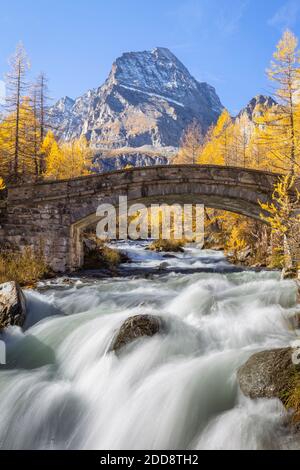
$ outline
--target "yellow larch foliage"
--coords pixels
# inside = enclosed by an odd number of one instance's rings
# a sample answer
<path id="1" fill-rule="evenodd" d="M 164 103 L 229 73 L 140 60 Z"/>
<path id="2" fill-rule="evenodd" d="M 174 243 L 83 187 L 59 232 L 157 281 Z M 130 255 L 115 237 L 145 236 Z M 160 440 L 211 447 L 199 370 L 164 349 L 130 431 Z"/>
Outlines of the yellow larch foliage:
<path id="1" fill-rule="evenodd" d="M 241 231 L 239 226 L 235 224 L 232 228 L 226 244 L 226 252 L 230 253 L 235 257 L 236 257 L 237 253 L 246 248 L 247 244 L 246 240 L 241 236 Z"/>
<path id="2" fill-rule="evenodd" d="M 234 122 L 232 131 L 232 135 L 231 146 L 229 154 L 229 165 L 236 166 L 248 168 L 252 166 L 250 150 L 249 144 L 251 139 L 252 131 L 252 126 L 246 113 L 244 113 Z"/>
<path id="3" fill-rule="evenodd" d="M 273 56 L 274 58 L 268 71 L 268 75 L 271 81 L 274 82 L 276 87 L 275 96 L 278 102 L 278 106 L 273 107 L 264 114 L 257 122 L 261 125 L 260 140 L 263 145 L 268 148 L 268 159 L 272 162 L 270 165 L 271 169 L 283 172 L 290 172 L 293 174 L 300 174 L 300 52 L 298 48 L 298 41 L 295 35 L 289 31 L 285 31 L 277 46 L 276 51 Z"/>
<path id="4" fill-rule="evenodd" d="M 34 177 L 36 173 L 36 161 L 37 151 L 36 146 L 37 138 L 35 120 L 32 107 L 28 98 L 24 98 L 19 108 L 18 127 L 18 167 L 15 166 L 15 151 L 16 129 L 15 124 L 16 118 L 14 113 L 8 114 L 0 124 L 0 153 L 1 159 L 0 168 L 1 174 L 7 178 L 13 177 L 14 180 L 19 180 L 24 181 Z"/>
<path id="5" fill-rule="evenodd" d="M 47 158 L 49 156 L 51 149 L 53 145 L 56 140 L 54 135 L 52 131 L 48 131 L 43 142 L 41 146 L 41 151 L 45 156 Z"/>
<path id="6" fill-rule="evenodd" d="M 51 179 L 65 179 L 74 178 L 87 175 L 91 173 L 92 157 L 92 152 L 85 137 L 69 142 L 66 142 L 60 145 L 54 140 L 50 149 L 50 143 L 52 139 L 52 135 L 48 135 L 48 143 L 44 141 L 44 149 L 47 153 L 46 160 L 46 168 L 45 177 Z"/>
<path id="7" fill-rule="evenodd" d="M 260 202 L 260 206 L 265 213 L 261 213 L 261 218 L 270 224 L 273 232 L 284 235 L 288 233 L 293 224 L 300 222 L 300 216 L 295 216 L 294 212 L 300 200 L 300 194 L 295 187 L 295 177 L 288 174 L 281 177 L 275 186 L 271 203 L 264 203 Z M 294 188 L 296 193 L 296 199 L 292 200 L 290 191 Z"/>
<path id="8" fill-rule="evenodd" d="M 181 139 L 179 151 L 174 159 L 173 164 L 193 164 L 197 163 L 197 158 L 202 148 L 203 142 L 203 138 L 201 129 L 199 124 L 194 119 L 187 127 L 184 132 Z"/>
<path id="9" fill-rule="evenodd" d="M 200 164 L 225 165 L 229 164 L 232 150 L 233 140 L 233 123 L 228 111 L 224 110 L 220 116 L 215 126 L 209 130 L 207 137 L 201 152 L 198 157 L 197 162 Z"/>
<path id="10" fill-rule="evenodd" d="M 278 241 L 279 247 L 284 254 L 284 263 L 286 267 L 296 267 L 300 265 L 299 251 L 300 241 L 299 237 L 300 217 L 295 210 L 299 207 L 300 195 L 299 191 L 295 187 L 295 177 L 289 173 L 281 177 L 275 186 L 272 198 L 272 202 L 268 203 L 259 202 L 264 213 L 261 213 L 261 219 L 266 221 L 271 227 L 272 232 Z M 295 195 L 291 196 L 291 190 L 294 190 Z"/>

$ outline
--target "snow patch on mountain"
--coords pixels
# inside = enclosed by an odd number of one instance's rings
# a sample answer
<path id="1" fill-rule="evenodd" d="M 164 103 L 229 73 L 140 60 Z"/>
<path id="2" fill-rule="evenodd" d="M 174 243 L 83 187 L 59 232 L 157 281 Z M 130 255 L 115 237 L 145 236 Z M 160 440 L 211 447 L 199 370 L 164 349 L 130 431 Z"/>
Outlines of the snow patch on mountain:
<path id="1" fill-rule="evenodd" d="M 173 99 L 169 98 L 165 96 L 154 93 L 144 91 L 137 88 L 131 87 L 122 84 L 118 85 L 121 86 L 123 88 L 134 91 L 138 93 L 142 93 L 146 95 L 159 98 L 182 107 L 186 106 L 185 105 Z"/>

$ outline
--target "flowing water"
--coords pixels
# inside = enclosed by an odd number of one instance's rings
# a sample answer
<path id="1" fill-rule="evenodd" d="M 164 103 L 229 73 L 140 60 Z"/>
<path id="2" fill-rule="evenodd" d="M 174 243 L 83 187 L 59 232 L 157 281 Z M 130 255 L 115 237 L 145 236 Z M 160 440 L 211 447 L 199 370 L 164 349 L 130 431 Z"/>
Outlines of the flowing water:
<path id="1" fill-rule="evenodd" d="M 26 291 L 29 310 L 25 331 L 15 327 L 8 329 L 2 336 L 7 346 L 8 366 L 0 368 L 0 448 L 5 449 L 261 449 L 278 448 L 285 442 L 287 414 L 278 400 L 249 400 L 242 396 L 237 384 L 236 371 L 255 351 L 290 345 L 296 334 L 289 329 L 287 318 L 296 311 L 296 285 L 291 281 L 280 281 L 280 274 L 273 272 L 234 271 L 221 253 L 190 248 L 174 257 L 145 251 L 145 243 L 122 243 L 121 247 L 127 250 L 134 263 L 123 269 L 126 275 L 105 279 L 74 279 L 70 286 L 62 278 L 49 282 L 39 291 Z M 166 325 L 164 333 L 135 342 L 118 357 L 108 350 L 113 337 L 124 320 L 130 316 L 144 313 L 162 316 Z"/>

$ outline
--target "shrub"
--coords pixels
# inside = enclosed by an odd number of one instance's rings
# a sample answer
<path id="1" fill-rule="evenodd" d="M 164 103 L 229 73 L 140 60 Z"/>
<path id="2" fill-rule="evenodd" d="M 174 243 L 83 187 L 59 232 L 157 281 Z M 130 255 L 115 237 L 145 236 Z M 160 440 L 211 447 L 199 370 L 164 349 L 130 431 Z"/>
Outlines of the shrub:
<path id="1" fill-rule="evenodd" d="M 155 251 L 160 252 L 158 251 L 173 252 L 183 252 L 184 241 L 183 240 L 163 239 L 159 239 L 150 244 L 149 248 L 151 251 Z"/>
<path id="2" fill-rule="evenodd" d="M 27 248 L 22 252 L 9 252 L 0 254 L 0 283 L 12 281 L 16 281 L 23 286 L 30 286 L 35 284 L 39 280 L 48 274 L 49 270 L 41 253 L 35 254 L 31 248 Z"/>
<path id="3" fill-rule="evenodd" d="M 268 267 L 272 269 L 281 269 L 283 268 L 285 263 L 284 264 L 285 257 L 284 253 L 281 247 L 276 247 L 274 248 L 273 248 L 272 252 L 268 258 Z"/>
<path id="4" fill-rule="evenodd" d="M 300 374 L 297 372 L 294 373 L 296 374 L 292 377 L 290 386 L 288 391 L 284 394 L 283 401 L 286 408 L 293 411 L 293 421 L 296 425 L 300 423 Z"/>
<path id="5" fill-rule="evenodd" d="M 102 269 L 100 268 L 110 269 L 114 270 L 116 267 L 122 263 L 125 263 L 130 261 L 126 254 L 116 249 L 111 248 L 107 246 L 102 242 L 93 240 L 92 246 L 90 247 L 85 246 L 84 265 L 84 269 Z"/>
<path id="6" fill-rule="evenodd" d="M 102 253 L 104 261 L 108 266 L 112 266 L 114 267 L 122 263 L 122 257 L 119 251 L 114 249 L 112 249 L 106 246 L 104 246 L 102 250 Z"/>

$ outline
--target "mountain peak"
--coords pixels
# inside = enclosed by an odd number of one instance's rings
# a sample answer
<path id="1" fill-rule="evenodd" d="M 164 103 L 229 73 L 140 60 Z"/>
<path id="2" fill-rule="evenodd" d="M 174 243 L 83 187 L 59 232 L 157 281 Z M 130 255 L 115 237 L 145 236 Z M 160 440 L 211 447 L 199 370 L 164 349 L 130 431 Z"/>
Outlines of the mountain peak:
<path id="1" fill-rule="evenodd" d="M 75 102 L 73 99 L 68 96 L 64 96 L 59 100 L 58 101 L 56 104 L 57 109 L 62 112 L 68 111 L 71 109 Z"/>
<path id="2" fill-rule="evenodd" d="M 178 61 L 177 57 L 170 51 L 170 49 L 163 47 L 155 47 L 151 52 L 154 56 L 159 57 L 163 57 L 171 61 Z"/>
<path id="3" fill-rule="evenodd" d="M 240 118 L 243 114 L 247 114 L 248 117 L 251 121 L 256 113 L 261 111 L 261 108 L 265 109 L 270 108 L 278 103 L 270 96 L 266 95 L 258 94 L 249 101 L 245 108 L 242 109 L 238 116 Z"/>
<path id="4" fill-rule="evenodd" d="M 121 86 L 131 87 L 141 91 L 159 94 L 171 98 L 176 99 L 180 96 L 185 102 L 187 97 L 193 90 L 197 89 L 198 83 L 184 66 L 168 48 L 157 47 L 151 51 L 131 52 L 124 53 L 121 57 L 117 58 L 113 66 L 110 78 L 111 82 Z"/>
<path id="5" fill-rule="evenodd" d="M 114 62 L 109 76 L 104 85 L 77 98 L 69 110 L 71 102 L 65 98 L 54 107 L 59 113 L 58 119 L 63 138 L 68 139 L 85 135 L 94 147 L 103 149 L 128 147 L 137 148 L 148 146 L 158 149 L 170 147 L 178 147 L 183 132 L 190 122 L 197 120 L 204 134 L 210 125 L 218 119 L 223 107 L 213 87 L 205 83 L 199 83 L 169 49 L 162 47 L 157 47 L 151 51 L 125 52 Z M 65 105 L 65 113 L 61 112 Z"/>

